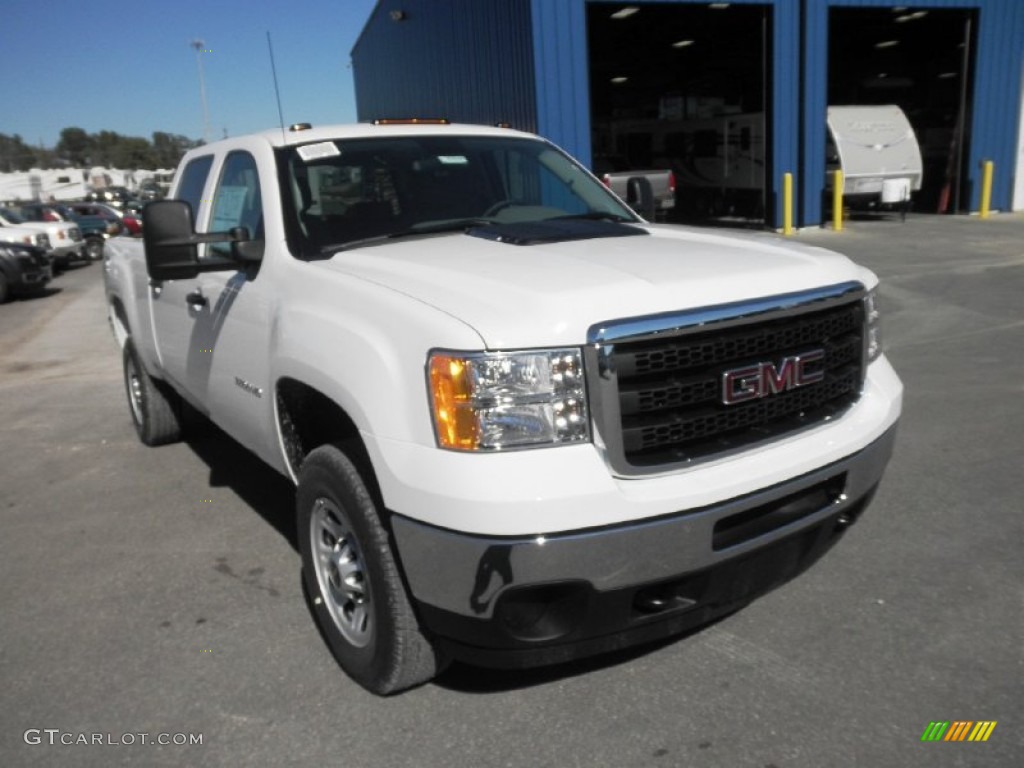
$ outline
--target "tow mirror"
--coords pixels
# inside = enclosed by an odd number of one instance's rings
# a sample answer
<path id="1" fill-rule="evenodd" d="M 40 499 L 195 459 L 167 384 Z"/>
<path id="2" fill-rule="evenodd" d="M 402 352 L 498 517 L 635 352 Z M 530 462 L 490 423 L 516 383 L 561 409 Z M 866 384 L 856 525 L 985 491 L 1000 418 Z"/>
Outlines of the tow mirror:
<path id="1" fill-rule="evenodd" d="M 143 211 L 144 226 L 143 231 L 147 270 L 151 280 L 158 281 L 194 278 L 201 272 L 244 269 L 256 270 L 263 257 L 264 240 L 252 240 L 247 227 L 236 227 L 228 232 L 214 233 L 195 233 L 191 204 L 178 199 L 150 202 Z M 198 245 L 205 243 L 230 243 L 231 258 L 209 254 L 200 262 L 198 255 Z"/>
<path id="2" fill-rule="evenodd" d="M 143 234 L 147 270 L 150 278 L 157 281 L 194 278 L 199 272 L 197 243 L 194 238 L 193 214 L 189 203 L 177 200 L 166 200 L 150 202 L 143 211 Z"/>

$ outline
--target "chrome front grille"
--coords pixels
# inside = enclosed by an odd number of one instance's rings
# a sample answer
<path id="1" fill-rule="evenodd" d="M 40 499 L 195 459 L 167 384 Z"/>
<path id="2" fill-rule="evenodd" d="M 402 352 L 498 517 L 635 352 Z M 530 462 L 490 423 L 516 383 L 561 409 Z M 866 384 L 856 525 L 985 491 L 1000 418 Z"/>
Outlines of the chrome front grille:
<path id="1" fill-rule="evenodd" d="M 620 474 L 642 474 L 663 471 L 741 448 L 834 418 L 858 399 L 864 375 L 864 288 L 858 283 L 847 283 L 815 291 L 655 317 L 613 321 L 591 329 L 588 363 L 595 422 L 595 430 L 613 468 Z M 810 351 L 824 353 L 806 371 L 813 384 L 768 390 L 764 396 L 727 404 L 723 388 L 727 373 L 763 365 L 773 372 Z"/>

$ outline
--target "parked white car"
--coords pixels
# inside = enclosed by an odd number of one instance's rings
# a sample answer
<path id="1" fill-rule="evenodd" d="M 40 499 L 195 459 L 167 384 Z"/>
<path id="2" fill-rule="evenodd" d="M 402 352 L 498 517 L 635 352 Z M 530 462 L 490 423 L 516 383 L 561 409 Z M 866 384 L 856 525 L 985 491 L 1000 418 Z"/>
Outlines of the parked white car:
<path id="1" fill-rule="evenodd" d="M 12 209 L 0 207 L 0 227 L 17 227 L 44 233 L 48 238 L 54 264 L 60 266 L 66 266 L 72 262 L 87 258 L 84 252 L 85 243 L 80 228 L 75 224 L 68 222 L 44 222 L 28 221 L 18 213 Z"/>

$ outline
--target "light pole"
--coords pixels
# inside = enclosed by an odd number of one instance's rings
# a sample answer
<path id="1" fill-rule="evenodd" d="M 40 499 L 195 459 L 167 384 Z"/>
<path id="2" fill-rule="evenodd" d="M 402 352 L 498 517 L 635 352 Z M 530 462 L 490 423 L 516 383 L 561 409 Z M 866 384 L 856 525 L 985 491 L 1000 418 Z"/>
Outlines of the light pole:
<path id="1" fill-rule="evenodd" d="M 200 92 L 203 110 L 204 126 L 203 137 L 204 143 L 209 143 L 210 139 L 210 125 L 207 99 L 205 89 L 204 75 L 202 61 L 202 54 L 205 49 L 205 42 L 200 39 L 193 39 L 190 44 L 196 51 L 197 61 L 199 74 Z"/>

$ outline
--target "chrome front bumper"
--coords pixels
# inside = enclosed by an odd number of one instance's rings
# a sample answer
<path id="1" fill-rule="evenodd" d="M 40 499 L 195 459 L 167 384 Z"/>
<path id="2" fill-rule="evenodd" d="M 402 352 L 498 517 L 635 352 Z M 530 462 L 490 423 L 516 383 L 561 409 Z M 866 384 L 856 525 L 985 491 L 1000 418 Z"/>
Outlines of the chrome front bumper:
<path id="1" fill-rule="evenodd" d="M 891 455 L 896 433 L 895 425 L 881 437 L 857 453 L 811 473 L 712 507 L 687 510 L 653 520 L 557 535 L 530 537 L 488 537 L 463 534 L 421 523 L 396 513 L 391 520 L 397 550 L 412 594 L 417 602 L 451 614 L 479 620 L 491 618 L 503 595 L 520 587 L 580 581 L 597 594 L 660 582 L 710 568 L 760 550 L 832 518 L 844 523 L 860 514 L 880 480 Z"/>

